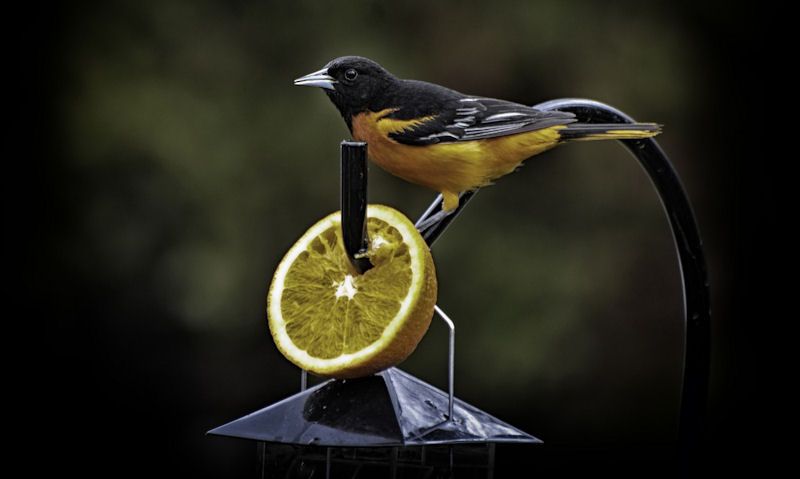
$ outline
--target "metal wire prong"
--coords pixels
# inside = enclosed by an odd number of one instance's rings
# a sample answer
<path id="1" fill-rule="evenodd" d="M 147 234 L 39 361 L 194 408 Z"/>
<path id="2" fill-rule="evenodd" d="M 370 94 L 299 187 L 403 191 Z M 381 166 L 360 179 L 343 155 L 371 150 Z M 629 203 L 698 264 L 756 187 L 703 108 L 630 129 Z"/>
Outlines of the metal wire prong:
<path id="1" fill-rule="evenodd" d="M 448 365 L 448 390 L 449 394 L 448 403 L 448 420 L 452 421 L 454 418 L 454 371 L 455 349 L 455 326 L 453 322 L 439 306 L 435 304 L 434 310 L 446 324 L 449 330 L 449 342 Z"/>

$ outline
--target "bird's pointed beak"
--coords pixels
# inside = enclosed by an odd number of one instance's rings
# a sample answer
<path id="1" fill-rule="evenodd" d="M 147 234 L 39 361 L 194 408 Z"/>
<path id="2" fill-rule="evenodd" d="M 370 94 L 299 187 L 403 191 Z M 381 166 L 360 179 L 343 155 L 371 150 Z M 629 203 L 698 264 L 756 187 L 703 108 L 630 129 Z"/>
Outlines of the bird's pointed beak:
<path id="1" fill-rule="evenodd" d="M 294 85 L 299 86 L 312 86 L 332 90 L 334 89 L 334 84 L 338 82 L 333 77 L 328 74 L 327 67 L 320 70 L 309 74 L 294 80 Z"/>

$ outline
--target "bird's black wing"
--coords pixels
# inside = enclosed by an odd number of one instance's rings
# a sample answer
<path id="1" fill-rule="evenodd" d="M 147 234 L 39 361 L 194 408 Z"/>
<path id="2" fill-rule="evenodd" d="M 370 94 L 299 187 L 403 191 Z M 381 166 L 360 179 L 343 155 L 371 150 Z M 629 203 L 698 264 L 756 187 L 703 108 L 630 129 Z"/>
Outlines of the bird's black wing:
<path id="1" fill-rule="evenodd" d="M 577 121 L 572 113 L 555 111 L 544 111 L 516 103 L 495 99 L 464 96 L 460 98 L 449 98 L 438 111 L 423 122 L 411 128 L 390 134 L 391 138 L 400 143 L 419 146 L 440 143 L 486 139 L 533 131 L 557 125 L 565 125 Z"/>

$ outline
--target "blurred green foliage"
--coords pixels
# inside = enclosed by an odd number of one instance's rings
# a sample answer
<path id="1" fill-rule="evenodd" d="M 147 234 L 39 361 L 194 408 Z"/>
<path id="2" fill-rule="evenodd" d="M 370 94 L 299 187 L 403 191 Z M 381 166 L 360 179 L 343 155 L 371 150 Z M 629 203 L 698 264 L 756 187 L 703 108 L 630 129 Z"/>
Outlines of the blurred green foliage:
<path id="1" fill-rule="evenodd" d="M 176 388 L 188 389 L 199 403 L 190 422 L 192 434 L 284 396 L 296 387 L 296 371 L 274 350 L 264 318 L 264 298 L 272 273 L 285 251 L 313 222 L 338 207 L 338 143 L 349 136 L 344 123 L 322 92 L 292 86 L 292 79 L 317 69 L 339 55 L 356 54 L 372 57 L 397 75 L 437 82 L 465 92 L 533 104 L 558 97 L 588 97 L 614 105 L 640 119 L 666 125 L 659 140 L 672 157 L 703 219 L 718 207 L 697 140 L 702 119 L 694 114 L 709 86 L 694 27 L 674 14 L 669 2 L 468 1 L 464 2 L 301 1 L 153 2 L 109 1 L 72 13 L 59 39 L 57 118 L 66 168 L 76 179 L 77 224 L 60 246 L 69 265 L 91 285 L 103 285 L 112 305 L 104 319 L 108 331 L 120 331 L 145 348 L 158 341 L 191 344 L 192 362 L 170 376 Z M 542 155 L 480 194 L 433 248 L 440 285 L 440 304 L 458 324 L 456 391 L 460 397 L 554 442 L 671 442 L 678 408 L 681 331 L 680 283 L 668 227 L 646 176 L 617 144 L 574 144 Z M 370 202 L 390 204 L 416 219 L 435 194 L 371 168 Z M 442 387 L 445 383 L 445 328 L 437 323 L 404 368 Z M 149 304 L 149 315 L 118 329 L 113 311 Z M 160 375 L 175 359 L 169 356 L 139 373 Z M 146 361 L 135 354 L 122 362 Z"/>

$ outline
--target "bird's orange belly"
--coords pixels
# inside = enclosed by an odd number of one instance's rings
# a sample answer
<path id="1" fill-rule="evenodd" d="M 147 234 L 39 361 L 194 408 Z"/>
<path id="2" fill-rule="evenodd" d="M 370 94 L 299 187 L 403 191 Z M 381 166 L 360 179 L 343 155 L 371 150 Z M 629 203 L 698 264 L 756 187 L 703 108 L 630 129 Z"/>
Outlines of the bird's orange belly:
<path id="1" fill-rule="evenodd" d="M 515 170 L 524 160 L 556 145 L 559 138 L 558 130 L 561 126 L 490 139 L 443 143 L 425 146 L 414 146 L 398 143 L 390 138 L 388 134 L 412 127 L 423 120 L 396 120 L 382 117 L 392 111 L 384 110 L 380 112 L 365 112 L 352 118 L 353 136 L 356 140 L 368 142 L 368 154 L 371 160 L 387 171 L 410 182 L 425 186 L 440 192 L 458 193 L 487 185 L 494 180 Z"/>

